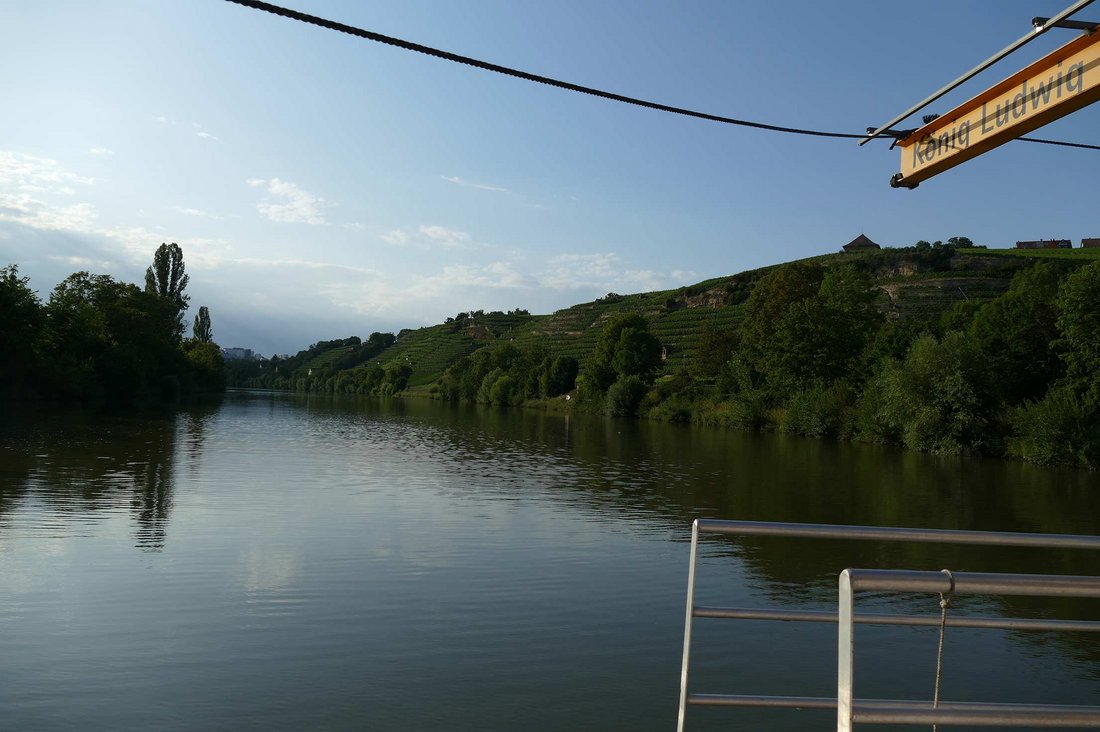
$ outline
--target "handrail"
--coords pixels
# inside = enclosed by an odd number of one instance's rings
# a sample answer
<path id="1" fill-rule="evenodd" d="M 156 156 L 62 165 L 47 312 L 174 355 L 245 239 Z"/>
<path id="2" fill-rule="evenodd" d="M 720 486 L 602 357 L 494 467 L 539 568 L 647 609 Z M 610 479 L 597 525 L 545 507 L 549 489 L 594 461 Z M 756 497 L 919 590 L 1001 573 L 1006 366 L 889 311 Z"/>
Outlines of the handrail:
<path id="1" fill-rule="evenodd" d="M 1021 574 L 1013 573 L 938 572 L 902 570 L 844 569 L 839 576 L 837 732 L 851 732 L 855 722 L 887 724 L 944 724 L 997 726 L 1026 724 L 1042 727 L 1100 727 L 1100 706 L 1020 705 L 997 703 L 970 703 L 964 706 L 943 704 L 930 705 L 926 702 L 892 702 L 889 706 L 876 701 L 854 699 L 854 608 L 855 592 L 864 590 L 963 594 L 1100 598 L 1100 577 Z"/>
<path id="2" fill-rule="evenodd" d="M 688 678 L 693 618 L 706 618 L 837 623 L 842 630 L 855 624 L 939 625 L 939 618 L 894 614 L 845 612 L 842 601 L 837 613 L 780 609 L 698 606 L 694 603 L 699 534 L 854 540 L 1065 549 L 1100 550 L 1100 536 L 970 531 L 962 530 L 696 519 L 692 524 L 680 696 L 677 730 L 683 732 L 687 707 L 693 705 L 781 708 L 839 709 L 840 685 L 837 699 L 799 696 L 773 696 L 688 693 Z M 995 705 L 944 701 L 934 710 L 929 702 L 892 700 L 846 699 L 851 722 L 903 723 L 938 724 L 1010 724 L 1005 719 L 1037 726 L 1100 726 L 1100 708 L 1044 705 Z M 1044 575 L 1006 575 L 955 571 L 955 591 L 983 594 L 1056 594 L 1100 593 L 1100 577 L 1055 577 Z M 1100 631 L 1100 621 L 1035 618 L 992 618 L 952 616 L 945 623 L 953 627 L 1054 631 Z M 858 589 L 869 589 L 882 582 L 882 590 L 896 582 L 905 586 L 905 591 L 946 592 L 950 582 L 943 573 L 902 570 L 860 570 L 854 570 Z"/>

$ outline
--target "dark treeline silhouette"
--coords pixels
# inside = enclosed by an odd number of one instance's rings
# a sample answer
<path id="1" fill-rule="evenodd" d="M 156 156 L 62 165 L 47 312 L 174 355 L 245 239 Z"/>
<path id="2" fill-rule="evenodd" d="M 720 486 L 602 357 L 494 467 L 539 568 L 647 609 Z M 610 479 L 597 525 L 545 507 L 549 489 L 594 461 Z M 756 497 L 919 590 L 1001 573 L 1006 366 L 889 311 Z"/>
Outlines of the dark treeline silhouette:
<path id="1" fill-rule="evenodd" d="M 44 303 L 13 264 L 0 269 L 0 402 L 41 399 L 75 401 L 132 401 L 173 400 L 187 395 L 224 390 L 224 372 L 220 348 L 211 340 L 209 312 L 201 308 L 205 319 L 200 330 L 205 338 L 184 339 L 184 312 L 188 306 L 182 250 L 175 244 L 161 244 L 154 257 L 154 263 L 146 273 L 145 288 L 118 281 L 107 275 L 76 272 L 60 282 Z"/>

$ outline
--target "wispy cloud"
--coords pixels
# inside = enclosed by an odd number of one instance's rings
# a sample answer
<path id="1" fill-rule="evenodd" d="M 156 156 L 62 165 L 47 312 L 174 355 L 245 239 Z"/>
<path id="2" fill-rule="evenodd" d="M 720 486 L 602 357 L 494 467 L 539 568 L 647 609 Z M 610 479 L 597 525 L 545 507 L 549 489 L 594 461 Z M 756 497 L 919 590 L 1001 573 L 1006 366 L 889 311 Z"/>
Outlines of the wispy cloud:
<path id="1" fill-rule="evenodd" d="M 89 149 L 88 152 L 91 155 L 99 157 L 109 157 L 115 155 L 114 151 L 108 148 L 104 147 L 97 146 Z"/>
<path id="2" fill-rule="evenodd" d="M 693 272 L 675 270 L 667 274 L 644 269 L 633 269 L 625 267 L 621 257 L 613 252 L 588 254 L 561 254 L 549 259 L 539 279 L 541 286 L 559 290 L 592 288 L 611 291 L 641 291 L 662 289 L 675 284 L 681 284 L 694 276 Z"/>
<path id="3" fill-rule="evenodd" d="M 173 208 L 178 212 L 190 216 L 204 218 L 208 218 L 214 220 L 224 220 L 223 216 L 218 215 L 199 209 L 180 206 L 174 206 Z"/>
<path id="4" fill-rule="evenodd" d="M 327 224 L 322 211 L 332 205 L 321 197 L 307 192 L 291 182 L 275 178 L 269 179 L 253 178 L 246 181 L 249 186 L 265 189 L 277 201 L 267 200 L 257 203 L 257 209 L 265 216 L 273 221 L 285 223 L 305 223 L 315 225 L 323 225 Z"/>
<path id="5" fill-rule="evenodd" d="M 201 138 L 213 141 L 219 141 L 221 139 L 205 131 L 200 131 L 195 134 L 200 138 Z"/>
<path id="6" fill-rule="evenodd" d="M 470 249 L 473 245 L 472 238 L 467 232 L 438 225 L 420 225 L 415 232 L 399 229 L 394 229 L 378 236 L 387 243 L 396 246 L 411 246 L 421 249 L 431 249 L 437 247 L 461 249 Z"/>
<path id="7" fill-rule="evenodd" d="M 111 268 L 112 262 L 106 260 L 92 259 L 87 257 L 77 256 L 66 256 L 56 255 L 47 257 L 49 260 L 63 263 L 70 267 L 88 271 L 103 271 Z"/>
<path id="8" fill-rule="evenodd" d="M 176 124 L 176 122 L 167 117 L 163 116 L 157 116 L 152 119 L 158 122 L 164 124 Z"/>
<path id="9" fill-rule="evenodd" d="M 440 177 L 446 181 L 454 184 L 477 189 L 495 192 L 501 192 L 505 193 L 510 192 L 508 189 L 494 185 L 479 183 L 468 181 L 456 176 L 446 176 L 444 175 Z"/>
<path id="10" fill-rule="evenodd" d="M 467 246 L 471 236 L 465 232 L 436 225 L 421 225 L 418 230 L 420 234 L 433 242 L 445 247 L 450 247 L 459 248 Z"/>

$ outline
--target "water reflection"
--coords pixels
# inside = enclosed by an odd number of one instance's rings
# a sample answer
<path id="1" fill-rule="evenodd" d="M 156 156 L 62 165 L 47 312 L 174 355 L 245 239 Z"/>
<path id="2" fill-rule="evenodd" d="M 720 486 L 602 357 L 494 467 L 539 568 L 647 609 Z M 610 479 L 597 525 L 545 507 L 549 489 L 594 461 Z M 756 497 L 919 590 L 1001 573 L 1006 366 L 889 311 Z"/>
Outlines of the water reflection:
<path id="1" fill-rule="evenodd" d="M 668 425 L 403 401 L 248 393 L 231 395 L 223 405 L 167 414 L 28 419 L 0 439 L 0 656 L 0 713 L 12 728 L 47 728 L 57 709 L 92 728 L 465 729 L 577 729 L 667 729 L 673 725 L 690 521 L 698 517 L 1082 533 L 1098 533 L 1100 475 L 1039 470 L 1015 463 L 945 459 L 872 447 Z M 1072 552 L 1019 552 L 970 548 L 712 538 L 702 548 L 703 604 L 835 608 L 837 571 L 845 565 L 1096 573 L 1095 559 Z M 835 678 L 835 631 L 825 626 L 698 624 L 699 691 L 830 694 Z M 1008 693 L 1029 701 L 1093 693 L 1100 687 L 1097 639 L 1057 634 L 960 633 L 948 638 L 946 689 L 983 699 L 988 667 L 1008 668 Z M 927 697 L 935 649 L 935 635 L 859 628 L 866 695 Z M 952 610 L 961 613 L 1097 618 L 1096 608 L 1077 601 L 967 599 Z M 937 597 L 867 598 L 866 603 L 935 615 Z M 741 717 L 744 729 L 804 730 L 806 719 L 780 717 Z M 730 716 L 699 713 L 691 729 L 728 729 Z M 1036 682 L 1033 675 L 1053 658 L 1054 672 Z"/>
<path id="2" fill-rule="evenodd" d="M 182 429 L 186 453 L 190 461 L 196 461 L 202 452 L 205 423 L 217 413 L 218 405 L 210 404 L 178 412 L 153 412 L 129 413 L 54 411 L 36 415 L 20 414 L 7 421 L 0 443 L 0 525 L 9 520 L 20 506 L 34 505 L 37 509 L 18 514 L 23 530 L 34 536 L 79 534 L 81 526 L 128 511 L 135 525 L 134 546 L 146 551 L 159 551 L 165 546 L 173 500 L 178 432 Z"/>

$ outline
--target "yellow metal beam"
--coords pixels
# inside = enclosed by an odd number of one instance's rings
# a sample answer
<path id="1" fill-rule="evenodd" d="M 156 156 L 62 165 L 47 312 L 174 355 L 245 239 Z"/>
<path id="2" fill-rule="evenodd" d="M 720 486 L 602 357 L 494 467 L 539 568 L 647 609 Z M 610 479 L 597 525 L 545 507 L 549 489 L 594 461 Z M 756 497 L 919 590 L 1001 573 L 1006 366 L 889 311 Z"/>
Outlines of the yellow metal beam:
<path id="1" fill-rule="evenodd" d="M 910 187 L 1100 99 L 1100 32 L 1093 32 L 1068 43 L 919 129 L 897 143 L 901 149 L 901 173 L 892 179 L 892 186 Z"/>

